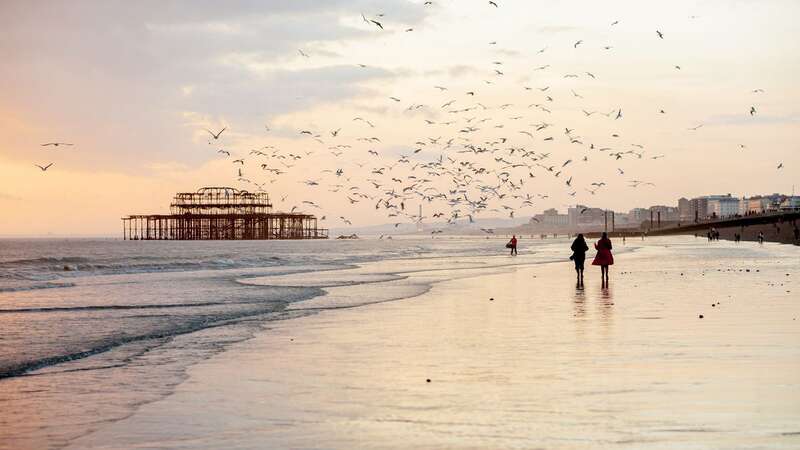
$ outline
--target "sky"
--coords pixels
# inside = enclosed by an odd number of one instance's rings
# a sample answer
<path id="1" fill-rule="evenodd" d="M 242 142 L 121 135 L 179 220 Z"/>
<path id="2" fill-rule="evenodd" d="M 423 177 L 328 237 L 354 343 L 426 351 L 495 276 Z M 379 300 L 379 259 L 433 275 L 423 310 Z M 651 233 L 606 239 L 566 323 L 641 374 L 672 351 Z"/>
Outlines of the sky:
<path id="1" fill-rule="evenodd" d="M 495 1 L 461 0 L 311 1 L 38 1 L 0 1 L 0 86 L 0 236 L 121 236 L 121 216 L 167 212 L 174 192 L 190 192 L 204 186 L 230 186 L 250 191 L 267 190 L 277 210 L 299 210 L 326 217 L 325 227 L 341 227 L 346 219 L 355 226 L 411 221 L 418 204 L 424 204 L 426 220 L 442 220 L 471 213 L 480 217 L 529 216 L 548 208 L 582 204 L 624 211 L 656 204 L 676 205 L 678 197 L 725 193 L 742 196 L 800 189 L 800 85 L 800 32 L 793 20 L 800 15 L 800 2 L 790 0 L 630 1 Z M 455 198 L 473 200 L 488 197 L 479 210 Z M 73 146 L 42 146 L 50 142 L 67 142 Z M 224 129 L 218 140 L 209 134 Z"/>

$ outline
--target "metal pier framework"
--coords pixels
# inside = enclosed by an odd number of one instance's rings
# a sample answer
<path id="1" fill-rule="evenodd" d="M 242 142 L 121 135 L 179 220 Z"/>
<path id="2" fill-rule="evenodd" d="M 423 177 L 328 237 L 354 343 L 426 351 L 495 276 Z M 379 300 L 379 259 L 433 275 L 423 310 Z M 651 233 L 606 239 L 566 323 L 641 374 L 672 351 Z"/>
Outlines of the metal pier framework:
<path id="1" fill-rule="evenodd" d="M 328 239 L 328 229 L 317 228 L 317 220 L 315 216 L 307 214 L 274 212 L 267 193 L 252 193 L 228 187 L 204 187 L 193 193 L 180 193 L 176 194 L 170 207 L 170 215 L 132 215 L 123 218 L 123 239 L 128 240 L 259 240 L 282 239 Z"/>

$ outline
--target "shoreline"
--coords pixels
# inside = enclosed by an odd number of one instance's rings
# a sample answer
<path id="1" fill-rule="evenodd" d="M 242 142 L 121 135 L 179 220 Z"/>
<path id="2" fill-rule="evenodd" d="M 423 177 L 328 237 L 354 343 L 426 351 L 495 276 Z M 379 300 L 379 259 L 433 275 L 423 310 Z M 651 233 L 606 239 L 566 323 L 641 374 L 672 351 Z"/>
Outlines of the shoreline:
<path id="1" fill-rule="evenodd" d="M 175 362 L 168 371 L 175 372 L 177 379 L 159 386 L 143 378 L 132 391 L 143 397 L 133 402 L 130 411 L 122 405 L 103 414 L 103 419 L 99 424 L 89 423 L 91 429 L 78 434 L 91 433 L 95 427 L 114 423 L 136 413 L 140 406 L 159 401 L 173 392 L 169 386 L 181 384 L 187 370 L 206 358 L 228 351 L 226 340 L 232 339 L 231 343 L 245 341 L 277 322 L 281 322 L 330 309 L 345 309 L 366 306 L 363 302 L 348 303 L 348 298 L 337 298 L 335 304 L 315 304 L 314 299 L 339 295 L 342 290 L 363 289 L 370 283 L 324 287 L 329 294 L 318 294 L 310 299 L 288 304 L 280 311 L 237 319 L 232 323 L 222 324 L 168 337 L 166 341 L 149 339 L 119 345 L 77 360 L 70 360 L 29 372 L 23 376 L 0 379 L 8 389 L 7 406 L 19 403 L 14 392 L 19 389 L 47 390 L 65 383 L 64 374 L 93 376 L 106 372 L 105 378 L 118 378 L 129 372 L 139 370 L 118 366 L 117 358 L 127 362 L 122 365 L 146 366 L 172 352 Z M 415 257 L 405 255 L 390 259 L 378 259 L 351 264 L 338 264 L 334 267 L 322 266 L 310 271 L 297 271 L 298 267 L 268 269 L 283 274 L 262 276 L 268 280 L 283 277 L 294 277 L 300 279 L 348 276 L 352 273 L 375 271 L 399 274 L 404 279 L 417 277 L 428 286 L 423 290 L 409 294 L 402 285 L 400 293 L 385 290 L 390 297 L 380 302 L 389 302 L 413 298 L 424 294 L 452 269 L 439 267 L 454 261 L 453 256 Z M 473 256 L 457 256 L 455 260 L 470 260 L 471 267 L 458 268 L 453 278 L 475 277 L 481 274 L 513 271 L 516 267 L 549 263 L 554 261 L 538 261 L 542 256 L 535 251 L 525 256 L 512 259 L 503 254 L 491 256 L 492 262 Z M 55 446 L 61 448 L 67 444 L 46 444 L 35 439 L 31 441 L 19 432 L 0 440 L 0 448 L 30 448 Z M 165 272 L 130 274 L 152 280 L 190 277 L 194 278 L 204 274 L 219 278 L 214 271 L 194 272 Z M 248 274 L 231 281 L 251 289 L 260 288 L 275 289 L 268 281 L 264 284 L 251 282 L 258 278 L 249 273 L 261 269 L 244 268 L 232 270 Z M 195 358 L 192 348 L 209 339 L 215 350 Z M 86 400 L 74 397 L 68 404 L 74 403 L 71 408 L 78 408 Z M 64 437 L 70 442 L 76 434 L 68 430 Z M 119 274 L 107 279 L 122 280 L 129 275 Z M 4 422 L 10 431 L 18 419 Z M 227 329 L 241 331 L 229 339 Z M 55 413 L 61 406 L 47 408 Z M 392 270 L 386 270 L 386 265 L 398 267 Z M 292 288 L 292 283 L 278 288 Z M 76 378 L 76 384 L 82 384 L 81 378 Z M 96 387 L 102 391 L 103 382 Z M 28 426 L 18 429 L 21 433 Z M 388 280 L 402 283 L 403 280 Z"/>
<path id="2" fill-rule="evenodd" d="M 768 449 L 796 443 L 792 437 L 779 434 L 795 432 L 781 417 L 800 418 L 800 411 L 778 398 L 794 399 L 799 380 L 757 370 L 757 366 L 730 373 L 726 368 L 743 354 L 789 369 L 789 375 L 799 367 L 785 352 L 798 353 L 778 346 L 776 355 L 750 343 L 730 348 L 731 339 L 744 343 L 751 336 L 731 337 L 725 334 L 730 327 L 751 317 L 769 318 L 770 327 L 758 326 L 761 341 L 779 331 L 799 335 L 772 311 L 751 311 L 737 278 L 721 269 L 725 265 L 743 272 L 742 261 L 717 262 L 718 270 L 688 261 L 693 270 L 669 264 L 659 269 L 650 268 L 655 246 L 622 259 L 635 263 L 635 269 L 612 272 L 611 289 L 603 292 L 589 270 L 584 293 L 574 290 L 572 265 L 547 263 L 436 283 L 429 291 L 405 301 L 393 301 L 271 324 L 257 335 L 189 368 L 187 379 L 169 396 L 143 406 L 130 417 L 71 443 L 76 448 L 107 448 L 117 445 L 149 445 L 166 448 L 184 448 L 182 443 L 193 442 L 199 447 L 218 448 L 224 438 L 243 448 L 263 447 L 266 442 L 278 448 L 322 445 L 328 448 L 407 448 L 406 443 L 421 448 L 514 448 L 514 433 L 502 422 L 491 422 L 492 435 L 481 435 L 480 443 L 458 436 L 453 420 L 480 431 L 481 424 L 469 408 L 496 417 L 495 403 L 513 407 L 515 396 L 530 396 L 529 380 L 520 372 L 510 369 L 522 364 L 562 395 L 558 398 L 531 396 L 530 401 L 554 400 L 584 410 L 580 385 L 558 381 L 579 379 L 599 389 L 599 399 L 637 419 L 621 427 L 612 424 L 610 433 L 591 428 L 571 433 L 586 434 L 591 442 L 622 446 L 626 435 L 643 445 L 682 446 L 690 442 L 767 443 Z M 614 376 L 623 361 L 642 361 L 637 370 L 617 373 L 633 385 L 631 395 L 654 408 L 646 392 L 652 391 L 673 407 L 675 395 L 692 405 L 709 392 L 727 396 L 744 411 L 759 404 L 742 397 L 743 388 L 759 377 L 784 385 L 775 401 L 784 407 L 768 417 L 774 431 L 752 435 L 753 427 L 733 421 L 717 424 L 725 433 L 708 428 L 716 419 L 714 415 L 682 420 L 679 415 L 655 424 L 635 423 L 644 416 L 620 403 Z M 722 305 L 718 311 L 708 305 L 708 297 L 697 297 L 680 287 L 663 292 L 652 292 L 648 303 L 636 302 L 650 281 L 715 285 L 724 279 L 730 284 L 718 292 Z M 698 392 L 681 375 L 666 388 L 653 383 L 664 373 L 659 366 L 690 363 L 700 369 L 710 355 L 714 355 L 702 384 L 706 393 Z M 762 270 L 747 274 L 754 280 L 768 280 L 785 270 L 781 264 L 754 259 L 750 264 Z M 581 374 L 589 367 L 574 363 L 603 355 L 615 364 L 600 363 L 601 379 Z M 527 442 L 554 448 L 574 448 L 555 436 Z M 520 412 L 527 423 L 547 423 L 549 419 L 533 410 Z M 776 286 L 766 292 L 774 301 L 786 303 L 787 294 Z M 630 349 L 641 357 L 613 350 L 624 342 L 638 343 Z M 673 311 L 675 303 L 698 304 L 697 309 Z M 568 345 L 573 340 L 589 345 L 593 353 Z M 642 347 L 641 337 L 650 336 L 663 336 Z M 699 345 L 698 350 L 678 344 L 685 339 Z M 653 359 L 664 345 L 669 357 Z M 419 409 L 397 409 L 405 403 L 421 405 Z M 526 298 L 539 294 L 546 295 L 532 305 Z M 604 413 L 588 413 L 586 420 L 598 420 Z M 552 338 L 566 332 L 564 343 L 553 342 Z M 774 391 L 762 386 L 763 394 L 773 399 Z M 660 319 L 673 326 L 652 328 Z M 497 396 L 494 402 L 485 403 L 487 392 Z M 426 413 L 425 404 L 445 415 Z M 551 353 L 543 350 L 555 345 L 564 349 Z M 350 437 L 334 431 L 341 428 L 351 430 Z M 562 363 L 554 366 L 551 356 L 558 356 Z M 697 320 L 698 309 L 709 317 Z M 565 303 L 551 301 L 566 294 Z M 165 424 L 165 430 L 153 429 L 154 424 Z M 463 397 L 466 392 L 483 401 Z M 549 311 L 567 313 L 549 317 Z M 671 333 L 677 325 L 684 333 Z M 225 425 L 218 429 L 220 413 Z M 676 289 L 683 296 L 669 296 Z M 685 321 L 696 325 L 686 330 Z M 754 257 L 761 251 L 753 246 Z"/>

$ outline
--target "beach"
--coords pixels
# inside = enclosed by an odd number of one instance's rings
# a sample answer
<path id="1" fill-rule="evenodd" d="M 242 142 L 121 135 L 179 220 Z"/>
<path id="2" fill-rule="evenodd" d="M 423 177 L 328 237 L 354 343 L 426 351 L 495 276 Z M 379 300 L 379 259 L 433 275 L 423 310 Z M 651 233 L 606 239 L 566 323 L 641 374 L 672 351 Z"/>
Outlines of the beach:
<path id="1" fill-rule="evenodd" d="M 600 287 L 599 269 L 587 266 L 585 289 L 577 289 L 571 263 L 503 258 L 512 265 L 493 263 L 491 269 L 409 259 L 374 261 L 312 277 L 302 274 L 259 277 L 248 280 L 253 285 L 288 287 L 305 281 L 322 288 L 326 294 L 290 304 L 278 319 L 187 367 L 175 383 L 114 421 L 100 421 L 81 435 L 60 443 L 68 449 L 144 448 L 652 448 L 796 448 L 800 441 L 800 342 L 796 282 L 800 261 L 793 246 L 742 244 L 676 237 L 617 244 L 618 254 L 608 290 Z"/>

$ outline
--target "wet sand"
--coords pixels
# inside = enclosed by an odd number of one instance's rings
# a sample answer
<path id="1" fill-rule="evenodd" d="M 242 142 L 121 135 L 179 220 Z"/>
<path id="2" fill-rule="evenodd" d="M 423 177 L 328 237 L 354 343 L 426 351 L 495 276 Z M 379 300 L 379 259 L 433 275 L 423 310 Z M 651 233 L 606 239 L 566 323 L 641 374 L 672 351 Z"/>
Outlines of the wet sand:
<path id="1" fill-rule="evenodd" d="M 537 265 L 435 284 L 430 291 L 410 299 L 334 311 L 273 324 L 267 331 L 189 369 L 187 380 L 169 397 L 143 406 L 134 414 L 72 442 L 71 448 L 258 448 L 393 449 L 422 448 L 462 449 L 511 448 L 573 449 L 582 448 L 714 449 L 800 448 L 800 291 L 795 284 L 800 264 L 796 249 L 788 246 L 720 243 L 707 249 L 683 238 L 663 238 L 669 248 L 653 244 L 616 260 L 609 289 L 601 289 L 598 268 L 588 266 L 584 289 L 576 289 L 571 263 Z M 354 289 L 381 290 L 381 283 L 330 289 Z"/>

